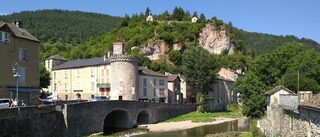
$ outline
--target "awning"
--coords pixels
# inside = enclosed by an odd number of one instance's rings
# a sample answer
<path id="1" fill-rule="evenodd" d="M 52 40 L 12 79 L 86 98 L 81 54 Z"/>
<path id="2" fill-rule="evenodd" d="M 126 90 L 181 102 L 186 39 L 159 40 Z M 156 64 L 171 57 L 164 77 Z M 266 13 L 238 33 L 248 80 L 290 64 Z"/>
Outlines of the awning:
<path id="1" fill-rule="evenodd" d="M 19 92 L 24 93 L 33 93 L 40 92 L 41 89 L 40 88 L 32 87 L 18 87 L 18 92 L 21 93 Z M 8 91 L 15 92 L 16 92 L 16 87 L 7 87 Z"/>

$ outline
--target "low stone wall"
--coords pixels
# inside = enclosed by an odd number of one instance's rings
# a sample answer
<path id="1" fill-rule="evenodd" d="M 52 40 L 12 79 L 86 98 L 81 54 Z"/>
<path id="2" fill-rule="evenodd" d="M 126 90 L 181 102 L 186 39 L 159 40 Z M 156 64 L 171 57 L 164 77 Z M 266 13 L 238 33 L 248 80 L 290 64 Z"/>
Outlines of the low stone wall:
<path id="1" fill-rule="evenodd" d="M 312 137 L 316 137 L 320 136 L 320 112 L 316 110 L 308 109 L 307 109 L 300 107 L 298 112 L 296 112 L 282 108 L 281 106 L 272 106 L 268 116 L 259 121 L 259 126 L 263 133 L 267 136 L 280 135 L 286 137 L 305 137 L 303 136 Z"/>
<path id="2" fill-rule="evenodd" d="M 56 111 L 54 106 L 48 106 L 41 109 L 34 107 L 21 107 L 18 115 L 18 108 L 4 109 L 0 109 L 0 126 L 1 124 L 0 133 L 0 137 L 36 137 L 63 136 L 66 128 L 64 124 L 62 112 Z"/>

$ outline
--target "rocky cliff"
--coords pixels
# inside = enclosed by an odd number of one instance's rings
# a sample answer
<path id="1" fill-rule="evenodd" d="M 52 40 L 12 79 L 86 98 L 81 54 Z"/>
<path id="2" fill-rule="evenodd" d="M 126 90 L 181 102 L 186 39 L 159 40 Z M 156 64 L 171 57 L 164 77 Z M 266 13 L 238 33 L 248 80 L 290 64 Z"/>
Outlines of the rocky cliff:
<path id="1" fill-rule="evenodd" d="M 201 46 L 205 49 L 207 49 L 210 53 L 219 54 L 220 54 L 225 51 L 228 54 L 233 54 L 233 51 L 234 47 L 231 43 L 230 41 L 230 37 L 228 37 L 226 31 L 223 26 L 219 31 L 214 25 L 208 24 L 202 29 L 202 32 L 200 33 L 199 42 L 200 46 Z"/>
<path id="2" fill-rule="evenodd" d="M 157 40 L 152 42 L 147 42 L 145 45 L 141 46 L 143 48 L 140 48 L 140 52 L 144 54 L 151 60 L 159 60 L 164 57 L 167 52 L 169 51 L 169 47 L 167 43 L 165 41 L 161 40 Z"/>

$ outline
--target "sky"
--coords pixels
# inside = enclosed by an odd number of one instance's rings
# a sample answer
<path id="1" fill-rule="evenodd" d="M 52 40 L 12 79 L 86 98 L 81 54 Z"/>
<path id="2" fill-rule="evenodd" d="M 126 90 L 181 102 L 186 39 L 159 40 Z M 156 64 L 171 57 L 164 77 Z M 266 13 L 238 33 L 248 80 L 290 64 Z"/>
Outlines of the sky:
<path id="1" fill-rule="evenodd" d="M 115 16 L 123 16 L 126 14 L 131 15 L 135 13 L 145 12 L 146 6 L 150 8 L 153 14 L 160 14 L 166 10 L 170 12 L 177 6 L 178 6 L 193 13 L 195 11 L 202 13 L 208 18 L 210 18 L 214 16 L 227 22 L 231 21 L 234 26 L 251 32 L 259 32 L 280 35 L 294 35 L 300 38 L 304 37 L 312 39 L 320 43 L 320 0 L 0 0 L 0 15 L 29 10 L 50 9 L 57 9 L 74 10 L 99 13 L 107 14 Z"/>

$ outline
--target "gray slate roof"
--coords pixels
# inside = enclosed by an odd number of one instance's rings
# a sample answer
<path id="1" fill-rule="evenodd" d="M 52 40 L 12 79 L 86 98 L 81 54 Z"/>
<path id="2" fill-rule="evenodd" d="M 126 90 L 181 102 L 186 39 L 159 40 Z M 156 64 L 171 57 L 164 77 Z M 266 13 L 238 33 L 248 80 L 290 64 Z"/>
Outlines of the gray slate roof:
<path id="1" fill-rule="evenodd" d="M 154 76 L 167 77 L 167 76 L 161 73 L 157 72 L 154 71 L 144 67 L 139 67 L 139 74 L 142 75 L 149 75 Z"/>
<path id="2" fill-rule="evenodd" d="M 294 95 L 296 95 L 296 93 L 281 85 L 278 86 L 269 91 L 264 94 L 267 95 L 271 95 L 278 91 L 282 89 Z"/>
<path id="3" fill-rule="evenodd" d="M 99 57 L 97 58 L 83 59 L 68 61 L 59 65 L 54 67 L 53 69 L 55 70 L 64 69 L 75 68 L 91 66 L 102 65 L 106 64 L 110 64 L 110 61 L 108 60 L 104 60 L 104 57 Z"/>
<path id="4" fill-rule="evenodd" d="M 62 60 L 67 60 L 65 59 L 59 55 L 57 54 L 55 55 L 54 55 L 46 59 L 47 60 L 51 59 Z"/>
<path id="5" fill-rule="evenodd" d="M 172 82 L 176 80 L 177 79 L 179 79 L 180 82 L 180 77 L 176 74 L 171 74 L 173 75 L 169 75 L 168 80 L 168 82 Z"/>
<path id="6" fill-rule="evenodd" d="M 5 27 L 3 26 L 8 26 L 8 28 L 12 31 L 15 36 L 20 38 L 27 39 L 33 41 L 40 42 L 37 38 L 30 34 L 29 32 L 22 28 L 19 28 L 15 25 L 11 23 L 7 23 L 3 22 L 0 21 L 0 28 Z"/>

